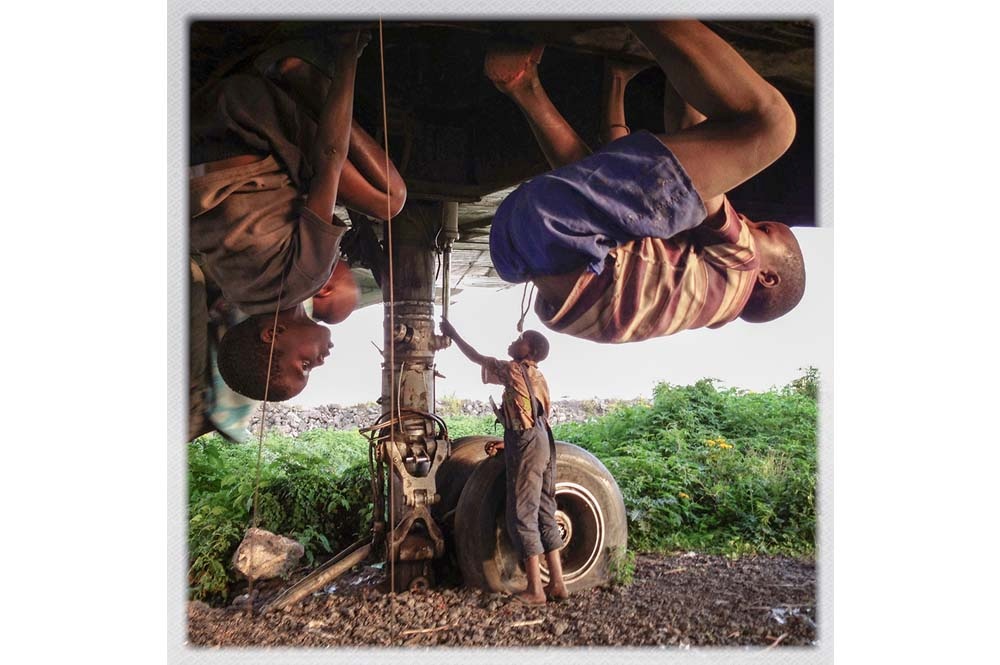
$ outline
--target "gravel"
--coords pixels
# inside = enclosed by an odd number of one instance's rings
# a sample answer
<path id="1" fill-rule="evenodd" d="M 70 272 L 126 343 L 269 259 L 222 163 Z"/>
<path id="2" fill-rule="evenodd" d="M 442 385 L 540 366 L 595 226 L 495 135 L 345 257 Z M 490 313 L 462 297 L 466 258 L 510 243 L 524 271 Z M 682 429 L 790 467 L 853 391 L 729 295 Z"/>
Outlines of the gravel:
<path id="1" fill-rule="evenodd" d="M 671 556 L 638 556 L 634 583 L 629 587 L 591 589 L 574 595 L 567 601 L 536 608 L 513 603 L 507 596 L 463 588 L 439 588 L 419 594 L 383 592 L 381 571 L 371 567 L 360 568 L 339 579 L 334 592 L 318 594 L 287 610 L 249 616 L 244 608 L 212 608 L 201 602 L 188 603 L 189 643 L 194 646 L 541 646 L 636 646 L 653 645 L 683 647 L 727 645 L 781 648 L 816 644 L 815 567 L 812 561 L 778 557 L 729 558 L 690 553 Z M 260 590 L 263 603 L 280 589 Z"/>

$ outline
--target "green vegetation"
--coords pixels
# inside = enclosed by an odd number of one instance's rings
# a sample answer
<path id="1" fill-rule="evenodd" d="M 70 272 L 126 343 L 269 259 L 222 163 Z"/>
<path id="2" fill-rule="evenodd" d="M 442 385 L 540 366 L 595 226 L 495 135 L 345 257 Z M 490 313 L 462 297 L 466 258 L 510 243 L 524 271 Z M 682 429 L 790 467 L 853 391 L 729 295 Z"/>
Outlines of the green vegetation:
<path id="1" fill-rule="evenodd" d="M 620 550 L 612 551 L 609 560 L 609 568 L 611 585 L 616 586 L 630 586 L 634 580 L 636 557 L 636 553 L 630 549 L 622 549 Z"/>
<path id="2" fill-rule="evenodd" d="M 754 553 L 813 554 L 815 534 L 816 434 L 818 373 L 812 368 L 787 386 L 762 393 L 719 388 L 709 378 L 690 386 L 657 385 L 651 405 L 625 406 L 593 422 L 557 425 L 555 436 L 591 451 L 608 467 L 622 490 L 629 521 L 629 549 L 617 565 L 619 583 L 626 583 L 634 566 L 634 552 L 685 550 L 732 554 Z M 338 551 L 369 530 L 371 515 L 367 441 L 357 433 L 315 430 L 294 439 L 277 435 L 265 436 L 259 503 L 261 528 L 293 537 L 305 546 L 307 561 Z M 250 521 L 257 456 L 257 441 L 233 445 L 216 436 L 205 436 L 189 444 L 189 579 L 193 598 L 226 598 L 230 582 L 230 559 Z M 491 417 L 458 417 L 447 419 L 451 438 L 477 434 L 499 434 Z"/>
<path id="3" fill-rule="evenodd" d="M 338 552 L 371 528 L 371 505 L 367 442 L 359 433 L 315 430 L 294 439 L 277 435 L 266 436 L 263 450 L 259 499 L 259 527 L 294 538 L 303 544 L 308 564 L 319 554 Z M 256 441 L 233 445 L 213 435 L 197 439 L 188 446 L 189 532 L 189 581 L 195 598 L 226 598 L 229 584 L 235 579 L 228 573 L 231 558 L 251 520 L 258 445 Z"/>
<path id="4" fill-rule="evenodd" d="M 440 417 L 448 419 L 455 417 L 461 416 L 462 412 L 461 408 L 463 400 L 457 397 L 453 394 L 442 397 L 438 397 L 436 413 Z"/>
<path id="5" fill-rule="evenodd" d="M 761 394 L 733 389 L 719 390 L 710 379 L 685 387 L 661 384 L 656 387 L 652 406 L 627 406 L 593 423 L 569 423 L 554 427 L 556 438 L 579 445 L 598 456 L 615 478 L 622 492 L 629 519 L 629 548 L 639 551 L 666 551 L 680 549 L 733 554 L 754 553 L 812 554 L 815 537 L 816 427 L 817 413 L 815 375 L 811 379 Z"/>

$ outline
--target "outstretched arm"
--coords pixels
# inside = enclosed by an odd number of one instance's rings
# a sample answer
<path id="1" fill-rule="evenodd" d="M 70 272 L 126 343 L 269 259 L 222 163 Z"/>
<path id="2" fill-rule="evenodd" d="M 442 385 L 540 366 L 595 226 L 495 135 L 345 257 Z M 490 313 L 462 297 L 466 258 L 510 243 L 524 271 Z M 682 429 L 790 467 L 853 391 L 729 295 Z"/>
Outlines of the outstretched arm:
<path id="1" fill-rule="evenodd" d="M 443 333 L 453 339 L 458 347 L 469 360 L 481 366 L 487 358 L 477 351 L 463 339 L 459 335 L 452 324 L 446 319 L 442 319 L 440 326 Z"/>
<path id="2" fill-rule="evenodd" d="M 331 83 L 318 118 L 316 137 L 312 158 L 314 173 L 306 201 L 306 207 L 324 219 L 333 220 L 333 210 L 337 197 L 338 187 L 349 148 L 353 109 L 354 90 L 359 34 L 355 31 L 339 38 L 339 47 L 331 71 Z"/>

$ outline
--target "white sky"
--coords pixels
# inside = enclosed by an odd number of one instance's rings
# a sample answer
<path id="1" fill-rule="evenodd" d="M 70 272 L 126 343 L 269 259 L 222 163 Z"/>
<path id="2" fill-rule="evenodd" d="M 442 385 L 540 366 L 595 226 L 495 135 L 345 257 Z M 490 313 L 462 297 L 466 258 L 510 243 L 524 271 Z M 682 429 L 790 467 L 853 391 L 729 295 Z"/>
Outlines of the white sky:
<path id="1" fill-rule="evenodd" d="M 603 345 L 552 332 L 542 326 L 532 310 L 524 325 L 544 332 L 551 342 L 550 356 L 542 365 L 554 398 L 628 398 L 650 395 L 657 381 L 686 384 L 705 377 L 718 378 L 726 385 L 762 391 L 786 383 L 800 374 L 799 368 L 814 365 L 826 373 L 832 363 L 833 325 L 833 233 L 831 229 L 795 227 L 807 266 L 807 287 L 801 304 L 789 314 L 768 324 L 751 324 L 737 320 L 717 330 L 700 329 L 639 343 L 619 345 Z M 381 390 L 381 356 L 372 343 L 382 346 L 382 304 L 355 311 L 348 320 L 333 327 L 335 349 L 325 365 L 314 373 L 307 388 L 289 403 L 306 406 L 331 403 L 345 405 L 377 400 Z M 450 311 L 450 319 L 465 339 L 482 353 L 504 358 L 508 343 L 516 337 L 522 287 L 500 290 L 484 289 L 466 290 L 456 296 Z M 500 387 L 482 385 L 478 367 L 466 360 L 455 346 L 436 354 L 437 370 L 448 378 L 437 380 L 437 395 L 483 400 L 489 395 L 499 396 Z"/>

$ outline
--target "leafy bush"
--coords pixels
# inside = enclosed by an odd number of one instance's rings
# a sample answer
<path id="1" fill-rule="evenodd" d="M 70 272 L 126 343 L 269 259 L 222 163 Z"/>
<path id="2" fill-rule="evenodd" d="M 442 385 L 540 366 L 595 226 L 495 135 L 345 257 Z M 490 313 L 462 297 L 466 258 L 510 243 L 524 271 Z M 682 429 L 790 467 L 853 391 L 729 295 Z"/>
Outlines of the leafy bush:
<path id="1" fill-rule="evenodd" d="M 610 552 L 609 563 L 610 582 L 612 586 L 621 586 L 625 587 L 629 586 L 634 582 L 634 578 L 636 561 L 636 553 L 632 550 L 626 548 Z"/>
<path id="2" fill-rule="evenodd" d="M 462 400 L 457 397 L 453 394 L 437 398 L 436 414 L 444 418 L 449 418 L 462 415 Z"/>
<path id="3" fill-rule="evenodd" d="M 491 435 L 500 437 L 504 436 L 502 426 L 496 425 L 494 416 L 458 416 L 460 417 L 449 418 L 446 420 L 449 438 L 452 440 L 467 436 L 480 435 Z"/>
<path id="4" fill-rule="evenodd" d="M 817 408 L 814 391 L 799 389 L 798 385 L 761 393 L 719 388 L 708 378 L 690 386 L 657 385 L 652 406 L 625 407 L 593 423 L 560 425 L 554 428 L 556 438 L 577 444 L 597 455 L 615 477 L 623 493 L 629 521 L 629 547 L 638 551 L 662 551 L 682 549 L 730 553 L 748 552 L 806 554 L 814 552 L 815 528 L 816 433 Z"/>
<path id="5" fill-rule="evenodd" d="M 624 583 L 631 569 L 630 552 L 685 550 L 733 554 L 754 553 L 810 554 L 814 551 L 818 372 L 810 367 L 803 376 L 785 387 L 759 393 L 736 389 L 720 389 L 708 378 L 689 386 L 657 385 L 651 404 L 625 405 L 604 417 L 587 423 L 568 423 L 553 427 L 556 438 L 582 446 L 597 456 L 615 477 L 623 493 L 629 524 L 629 544 L 617 570 Z M 336 553 L 370 529 L 371 513 L 367 442 L 359 433 L 315 430 L 294 439 L 271 434 L 264 439 L 259 502 L 260 527 L 298 539 L 305 547 L 307 564 L 323 553 Z M 189 580 L 194 598 L 226 598 L 233 579 L 228 572 L 231 556 L 250 523 L 258 443 L 231 444 L 213 435 L 189 443 Z M 502 434 L 490 417 L 458 416 L 447 420 L 450 438 L 481 434 Z"/>
<path id="6" fill-rule="evenodd" d="M 357 433 L 314 430 L 295 439 L 274 435 L 265 436 L 258 503 L 259 527 L 297 539 L 305 547 L 305 562 L 311 564 L 320 553 L 336 553 L 370 528 L 371 514 L 367 441 Z M 188 446 L 189 532 L 189 583 L 195 598 L 226 598 L 233 578 L 228 572 L 232 555 L 251 521 L 258 446 L 256 441 L 239 444 L 228 443 L 216 435 L 198 438 Z"/>

